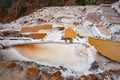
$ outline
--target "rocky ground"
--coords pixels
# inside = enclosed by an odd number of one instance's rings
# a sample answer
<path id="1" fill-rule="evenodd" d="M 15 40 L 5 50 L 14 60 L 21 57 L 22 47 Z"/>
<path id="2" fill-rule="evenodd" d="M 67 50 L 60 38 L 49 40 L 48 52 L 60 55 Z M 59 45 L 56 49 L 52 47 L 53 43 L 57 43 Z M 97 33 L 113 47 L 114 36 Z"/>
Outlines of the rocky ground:
<path id="1" fill-rule="evenodd" d="M 6 0 L 0 0 L 0 13 L 1 11 L 0 18 L 0 22 L 4 23 L 11 22 L 19 18 L 27 15 L 37 10 L 38 9 L 45 7 L 58 6 L 69 6 L 84 5 L 98 5 L 103 3 L 104 5 L 105 3 L 108 4 L 118 1 L 119 0 L 16 0 L 18 1 L 14 0 L 8 0 L 10 1 Z"/>
<path id="2" fill-rule="evenodd" d="M 2 24 L 0 24 L 0 59 L 1 59 L 0 66 L 0 79 L 3 80 L 59 80 L 104 80 L 102 79 L 111 80 L 119 80 L 120 70 L 120 61 L 119 56 L 120 58 L 119 52 L 120 48 L 119 43 L 120 45 L 120 35 L 119 37 L 120 31 L 120 22 L 119 24 L 120 18 L 118 14 L 119 14 L 119 10 L 118 9 L 116 14 L 112 8 L 113 6 L 116 9 L 117 4 L 113 5 L 109 4 L 110 5 L 102 4 L 104 5 L 96 6 L 79 6 L 51 7 L 46 7 L 38 10 L 27 16 L 20 18 L 17 20 L 10 23 Z M 78 59 L 76 58 L 81 58 L 81 61 L 77 60 L 75 61 L 79 63 L 74 64 L 71 64 L 73 60 Z M 45 43 L 50 44 L 55 46 L 48 46 L 46 47 Z M 38 55 L 40 53 L 41 53 L 45 56 L 42 57 Z M 66 52 L 65 53 L 64 48 L 63 46 L 67 47 L 65 48 Z M 98 40 L 94 39 L 98 37 Z M 62 47 L 57 45 L 61 45 L 62 43 Z M 62 54 L 59 54 L 60 50 Z M 70 57 L 71 55 L 75 57 Z M 64 64 L 62 63 L 66 64 L 68 65 L 62 65 Z M 79 71 L 76 71 L 76 67 L 77 69 Z M 85 70 L 83 71 L 81 73 L 81 70 Z M 76 45 L 78 46 L 74 46 L 74 44 Z M 69 60 L 67 63 L 67 59 Z M 67 66 L 70 65 L 70 67 Z M 73 46 L 68 46 L 71 45 Z M 110 46 L 105 46 L 108 45 Z M 108 49 L 110 50 L 105 50 Z M 113 54 L 115 55 L 110 55 Z M 46 56 L 48 57 L 43 57 Z M 64 60 L 62 59 L 65 58 Z M 82 67 L 85 66 L 84 68 Z"/>

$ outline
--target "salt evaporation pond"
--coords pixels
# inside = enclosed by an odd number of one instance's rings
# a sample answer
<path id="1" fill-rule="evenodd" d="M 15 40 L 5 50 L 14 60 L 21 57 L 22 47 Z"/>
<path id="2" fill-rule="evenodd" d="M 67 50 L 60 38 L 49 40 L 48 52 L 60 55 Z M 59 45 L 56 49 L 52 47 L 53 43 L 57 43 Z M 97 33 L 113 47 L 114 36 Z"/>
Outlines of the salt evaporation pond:
<path id="1" fill-rule="evenodd" d="M 77 44 L 71 43 L 71 44 L 55 43 L 44 43 L 40 44 L 33 44 L 19 45 L 15 46 L 5 49 L 1 50 L 1 54 L 9 60 L 13 60 L 28 61 L 32 61 L 46 64 L 47 65 L 58 66 L 62 66 L 66 68 L 71 69 L 78 72 L 83 73 L 88 70 L 89 70 L 89 67 L 90 69 L 92 63 L 93 63 L 95 59 L 94 57 L 96 53 L 96 50 L 92 47 L 86 46 L 81 44 Z"/>

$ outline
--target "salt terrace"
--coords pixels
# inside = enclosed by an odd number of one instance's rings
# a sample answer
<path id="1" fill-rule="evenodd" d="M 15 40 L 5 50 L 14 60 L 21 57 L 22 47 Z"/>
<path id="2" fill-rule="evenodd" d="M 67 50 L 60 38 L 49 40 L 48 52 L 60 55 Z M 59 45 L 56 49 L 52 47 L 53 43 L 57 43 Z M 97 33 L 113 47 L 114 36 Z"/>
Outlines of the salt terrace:
<path id="1" fill-rule="evenodd" d="M 31 80 L 61 80 L 65 79 L 66 80 L 70 79 L 73 80 L 77 79 L 84 80 L 97 80 L 102 79 L 113 80 L 111 79 L 119 80 L 120 70 L 120 33 L 120 24 L 119 10 L 117 7 L 119 2 L 112 4 L 103 4 L 99 6 L 81 6 L 51 7 L 47 7 L 40 9 L 33 13 L 29 15 L 12 22 L 11 23 L 1 24 L 0 37 L 0 56 L 1 60 L 0 65 L 0 79 L 3 80 L 13 79 L 11 76 L 14 76 L 15 80 L 18 78 L 24 80 L 29 80 L 31 77 Z M 115 12 L 114 13 L 114 9 L 119 11 Z M 9 75 L 6 78 L 5 75 Z"/>

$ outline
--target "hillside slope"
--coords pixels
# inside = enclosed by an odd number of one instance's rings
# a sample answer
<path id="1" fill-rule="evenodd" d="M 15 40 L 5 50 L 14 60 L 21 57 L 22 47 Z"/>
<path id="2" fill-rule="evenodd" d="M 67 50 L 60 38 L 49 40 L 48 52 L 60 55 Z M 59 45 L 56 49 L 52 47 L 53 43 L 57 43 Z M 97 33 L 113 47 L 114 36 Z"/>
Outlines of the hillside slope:
<path id="1" fill-rule="evenodd" d="M 108 3 L 112 3 L 116 1 L 119 1 L 117 0 L 0 0 L 0 13 L 1 11 L 0 16 L 0 22 L 4 23 L 13 21 L 21 17 L 29 14 L 38 9 L 43 8 L 41 7 L 56 6 L 67 6 L 80 5 L 84 5 L 89 4 L 87 5 L 95 4 Z"/>

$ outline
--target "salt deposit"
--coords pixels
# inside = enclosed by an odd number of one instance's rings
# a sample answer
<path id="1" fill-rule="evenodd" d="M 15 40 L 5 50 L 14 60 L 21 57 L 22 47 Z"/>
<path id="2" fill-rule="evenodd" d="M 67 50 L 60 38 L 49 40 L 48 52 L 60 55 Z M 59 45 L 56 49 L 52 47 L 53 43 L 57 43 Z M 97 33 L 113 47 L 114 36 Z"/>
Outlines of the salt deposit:
<path id="1" fill-rule="evenodd" d="M 111 37 L 110 32 L 106 31 L 108 30 L 105 31 L 105 29 L 99 28 L 95 26 L 91 28 L 91 30 L 92 34 L 96 37 L 99 37 L 103 39 L 110 39 Z"/>
<path id="2" fill-rule="evenodd" d="M 76 28 L 76 32 L 81 36 L 89 36 L 90 37 L 91 36 L 92 38 L 92 33 L 90 32 L 91 31 L 83 27 L 78 27 L 80 28 Z"/>
<path id="3" fill-rule="evenodd" d="M 2 31 L 11 30 L 16 30 L 20 31 L 21 36 L 20 37 L 16 37 L 12 35 L 5 37 L 7 36 L 1 36 L 0 45 L 0 55 L 2 55 L 5 60 L 12 61 L 16 60 L 21 62 L 22 61 L 27 61 L 25 62 L 31 61 L 37 63 L 41 65 L 52 67 L 58 68 L 58 67 L 62 65 L 63 69 L 58 70 L 63 73 L 61 75 L 66 77 L 75 76 L 73 77 L 84 75 L 95 74 L 106 71 L 110 70 L 114 70 L 114 67 L 117 71 L 120 67 L 119 63 L 115 63 L 114 61 L 110 60 L 116 57 L 118 57 L 116 61 L 119 60 L 119 55 L 115 55 L 120 53 L 119 44 L 117 44 L 117 49 L 115 44 L 111 43 L 112 41 L 105 41 L 99 40 L 103 41 L 98 44 L 96 40 L 96 39 L 91 42 L 90 43 L 95 46 L 94 47 L 90 45 L 88 41 L 88 37 L 98 37 L 102 39 L 111 39 L 114 35 L 115 39 L 120 40 L 119 32 L 120 30 L 119 25 L 110 25 L 103 16 L 103 12 L 101 12 L 101 21 L 98 15 L 99 14 L 97 14 L 90 17 L 92 19 L 87 19 L 89 13 L 96 13 L 97 9 L 97 6 L 72 6 L 68 7 L 52 7 L 40 9 L 33 13 L 10 23 L 5 24 L 1 25 L 4 26 L 0 31 L 2 34 Z M 109 59 L 106 58 L 100 55 L 96 50 L 96 49 L 103 55 L 107 56 Z M 112 47 L 108 50 L 111 45 L 116 47 L 112 48 Z M 93 18 L 93 16 L 97 17 L 98 18 Z M 108 42 L 109 46 L 108 47 L 107 42 Z M 62 70 L 65 68 L 67 70 Z"/>
<path id="4" fill-rule="evenodd" d="M 11 48 L 5 49 L 0 51 L 0 53 L 4 56 L 9 60 L 17 60 L 30 61 L 32 60 L 37 62 L 41 62 L 52 65 L 56 65 L 65 67 L 69 69 L 71 69 L 78 72 L 82 72 L 82 73 L 87 70 L 91 67 L 91 63 L 94 62 L 95 59 L 94 56 L 96 54 L 96 50 L 93 48 L 88 47 L 88 49 L 86 46 L 79 44 L 70 44 L 54 43 L 45 43 L 41 44 L 35 44 L 21 45 L 15 46 Z M 8 53 L 9 52 L 11 53 Z"/>

